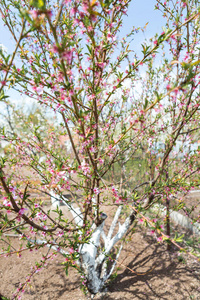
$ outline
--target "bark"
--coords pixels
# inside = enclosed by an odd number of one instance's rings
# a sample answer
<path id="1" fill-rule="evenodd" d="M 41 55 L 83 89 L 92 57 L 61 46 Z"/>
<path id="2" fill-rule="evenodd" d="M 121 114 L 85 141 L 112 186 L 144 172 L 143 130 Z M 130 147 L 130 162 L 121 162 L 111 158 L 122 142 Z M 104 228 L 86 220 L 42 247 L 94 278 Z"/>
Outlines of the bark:
<path id="1" fill-rule="evenodd" d="M 101 215 L 100 222 L 98 226 L 95 225 L 95 222 L 92 226 L 93 233 L 87 243 L 80 245 L 79 250 L 79 264 L 83 271 L 87 280 L 87 287 L 91 294 L 95 294 L 103 290 L 107 281 L 113 272 L 118 258 L 122 249 L 122 243 L 119 250 L 116 256 L 116 259 L 108 271 L 108 265 L 109 255 L 118 241 L 122 239 L 128 231 L 133 222 L 136 214 L 133 210 L 130 214 L 126 219 L 122 225 L 118 221 L 122 210 L 122 206 L 119 206 L 116 212 L 113 220 L 107 235 L 106 235 L 104 231 L 104 227 L 107 215 L 103 213 Z M 75 222 L 77 226 L 83 226 L 83 215 L 79 208 L 75 208 L 72 203 L 69 203 L 66 198 L 65 204 L 73 216 Z M 56 206 L 60 206 L 62 198 L 51 191 L 53 208 Z M 118 222 L 118 229 L 117 233 L 113 236 L 114 231 Z M 103 246 L 100 245 L 100 240 L 101 236 L 103 241 Z"/>

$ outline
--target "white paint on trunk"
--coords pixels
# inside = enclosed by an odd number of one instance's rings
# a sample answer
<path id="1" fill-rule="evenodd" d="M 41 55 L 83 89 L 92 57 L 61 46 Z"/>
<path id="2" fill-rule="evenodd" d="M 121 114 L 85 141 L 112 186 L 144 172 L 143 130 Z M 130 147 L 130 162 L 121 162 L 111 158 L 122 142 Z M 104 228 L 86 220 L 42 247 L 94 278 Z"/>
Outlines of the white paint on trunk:
<path id="1" fill-rule="evenodd" d="M 110 271 L 108 273 L 107 267 L 107 263 L 108 257 L 111 251 L 117 242 L 126 234 L 135 218 L 134 211 L 130 214 L 122 225 L 118 221 L 119 217 L 122 210 L 122 206 L 119 206 L 116 212 L 113 220 L 107 235 L 105 234 L 104 229 L 105 220 L 108 216 L 106 214 L 102 213 L 100 222 L 102 223 L 97 226 L 94 222 L 91 228 L 94 230 L 91 235 L 90 239 L 85 244 L 81 244 L 78 249 L 79 255 L 79 264 L 83 270 L 87 280 L 87 286 L 89 291 L 93 294 L 95 294 L 102 291 L 106 281 L 111 275 L 114 270 L 117 261 L 115 261 L 111 267 Z M 67 207 L 71 213 L 77 226 L 83 226 L 83 215 L 79 207 L 76 207 L 69 201 L 67 199 L 63 201 L 62 196 L 56 195 L 52 190 L 51 193 L 52 208 L 60 207 L 64 203 Z M 102 237 L 104 243 L 104 247 L 100 247 L 100 237 Z M 114 231 L 118 222 L 119 226 L 117 233 L 113 236 Z M 117 260 L 122 249 L 122 244 L 116 258 Z M 81 232 L 79 232 L 79 233 L 81 237 Z"/>
<path id="2" fill-rule="evenodd" d="M 73 219 L 77 226 L 83 227 L 83 216 L 81 211 L 79 207 L 76 207 L 65 197 L 64 196 L 62 197 L 54 193 L 54 191 L 51 191 L 51 202 L 52 204 L 51 209 L 56 209 L 60 207 L 61 206 L 67 206 L 72 215 L 74 219 Z"/>

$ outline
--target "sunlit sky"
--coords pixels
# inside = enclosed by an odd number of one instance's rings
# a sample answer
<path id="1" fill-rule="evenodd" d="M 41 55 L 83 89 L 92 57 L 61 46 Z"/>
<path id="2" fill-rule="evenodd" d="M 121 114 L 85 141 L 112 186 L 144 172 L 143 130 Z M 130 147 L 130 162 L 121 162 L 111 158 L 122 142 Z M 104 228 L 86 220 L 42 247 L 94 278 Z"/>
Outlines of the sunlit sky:
<path id="1" fill-rule="evenodd" d="M 141 44 L 144 39 L 148 39 L 158 33 L 160 34 L 164 25 L 165 20 L 164 20 L 160 11 L 154 9 L 155 5 L 158 2 L 155 0 L 132 0 L 129 7 L 127 14 L 124 18 L 123 25 L 121 29 L 120 36 L 121 38 L 131 31 L 133 26 L 138 27 L 144 27 L 147 22 L 148 22 L 146 29 L 143 33 L 141 32 L 137 35 L 132 43 L 130 48 L 136 52 L 140 52 Z M 15 44 L 9 31 L 4 25 L 4 24 L 0 17 L 0 44 L 3 44 L 6 48 L 9 55 L 14 50 Z M 20 99 L 20 95 L 12 91 L 9 92 L 11 97 L 18 101 Z"/>
<path id="2" fill-rule="evenodd" d="M 164 21 L 161 14 L 158 10 L 154 10 L 155 4 L 157 3 L 156 0 L 132 0 L 129 6 L 128 12 L 128 16 L 124 17 L 124 21 L 123 26 L 121 30 L 121 36 L 125 35 L 130 31 L 133 26 L 138 27 L 143 27 L 147 22 L 149 23 L 147 26 L 144 34 L 140 35 L 140 41 L 144 40 L 144 38 L 149 38 L 156 33 L 161 33 L 162 29 L 160 28 L 164 25 Z M 14 48 L 15 43 L 13 41 L 8 29 L 4 26 L 3 22 L 0 17 L 0 44 L 3 44 L 8 50 L 9 54 Z M 138 40 L 137 43 L 134 47 L 138 47 Z"/>

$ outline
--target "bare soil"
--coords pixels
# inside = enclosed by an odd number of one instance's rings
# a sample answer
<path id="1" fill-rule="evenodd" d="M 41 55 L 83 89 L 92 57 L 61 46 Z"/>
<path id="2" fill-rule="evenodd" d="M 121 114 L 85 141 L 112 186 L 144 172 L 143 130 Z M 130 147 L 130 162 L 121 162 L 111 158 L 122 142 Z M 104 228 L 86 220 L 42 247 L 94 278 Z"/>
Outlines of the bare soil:
<path id="1" fill-rule="evenodd" d="M 118 276 L 108 285 L 108 292 L 100 295 L 96 295 L 94 299 L 105 299 L 110 300 L 119 299 L 123 300 L 128 299 L 150 299 L 180 300 L 191 299 L 200 300 L 200 265 L 195 259 L 182 257 L 178 259 L 178 252 L 173 248 L 170 253 L 166 249 L 166 245 L 157 243 L 154 237 L 150 236 L 144 228 L 138 228 L 137 232 L 132 235 L 131 241 L 126 243 L 122 252 L 118 266 Z M 29 285 L 22 296 L 22 300 L 69 300 L 88 300 L 90 295 L 84 295 L 79 287 L 80 281 L 80 277 L 76 270 L 70 268 L 68 277 L 66 275 L 62 263 L 64 259 L 61 255 L 57 255 L 54 259 L 49 261 L 47 267 L 43 269 L 33 276 Z M 18 258 L 17 254 L 7 257 L 0 257 L 0 294 L 10 299 L 21 283 L 25 282 L 27 275 L 31 273 L 31 267 L 34 267 L 35 263 L 40 261 L 42 257 L 46 253 L 46 249 L 39 249 L 31 252 L 29 250 L 22 252 L 22 256 Z M 10 239 L 14 248 L 19 250 L 19 242 L 17 238 L 11 237 Z M 4 241 L 0 241 L 0 246 L 5 246 Z"/>
<path id="2" fill-rule="evenodd" d="M 191 257 L 187 257 L 183 253 L 180 257 L 176 249 L 172 247 L 170 253 L 167 249 L 165 244 L 159 244 L 153 236 L 150 236 L 148 230 L 138 226 L 136 231 L 132 236 L 130 241 L 125 244 L 119 260 L 117 275 L 108 285 L 106 294 L 96 295 L 94 299 L 99 299 L 112 300 L 119 299 L 124 300 L 132 299 L 151 300 L 155 299 L 172 300 L 185 300 L 187 299 L 200 300 L 200 263 Z M 90 299 L 90 294 L 85 295 L 80 289 L 80 276 L 75 269 L 69 269 L 69 276 L 66 276 L 62 262 L 64 262 L 64 257 L 58 254 L 54 259 L 48 261 L 48 265 L 32 277 L 29 285 L 25 290 L 22 296 L 22 300 L 83 300 Z M 20 258 L 16 253 L 8 257 L 0 256 L 0 300 L 2 296 L 12 299 L 12 296 L 16 291 L 20 284 L 25 282 L 27 277 L 31 272 L 31 268 L 35 266 L 35 262 L 41 262 L 42 256 L 46 254 L 48 250 L 40 248 L 41 249 L 30 251 L 24 251 Z M 190 195 L 186 200 L 189 206 L 194 206 L 199 198 L 199 193 Z M 20 245 L 18 238 L 14 237 L 10 237 L 10 241 L 14 249 L 19 249 Z M 0 249 L 8 247 L 3 239 L 0 242 Z M 183 229 L 179 227 L 179 232 L 182 233 Z M 108 224 L 111 219 L 108 218 Z"/>

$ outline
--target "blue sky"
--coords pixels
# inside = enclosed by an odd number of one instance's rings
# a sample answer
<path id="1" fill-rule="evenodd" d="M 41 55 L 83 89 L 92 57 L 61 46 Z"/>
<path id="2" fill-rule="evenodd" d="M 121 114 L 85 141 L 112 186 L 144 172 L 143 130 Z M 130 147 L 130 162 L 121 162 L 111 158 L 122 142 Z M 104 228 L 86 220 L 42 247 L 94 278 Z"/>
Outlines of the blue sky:
<path id="1" fill-rule="evenodd" d="M 129 7 L 128 12 L 128 17 L 124 17 L 124 21 L 123 26 L 121 30 L 121 36 L 125 35 L 131 30 L 132 26 L 139 27 L 143 27 L 148 21 L 149 23 L 144 34 L 139 34 L 137 37 L 137 42 L 135 46 L 133 43 L 133 47 L 138 47 L 140 42 L 144 40 L 144 38 L 149 38 L 156 33 L 161 33 L 162 29 L 160 28 L 164 25 L 164 21 L 161 14 L 158 10 L 154 10 L 155 4 L 157 3 L 156 0 L 132 0 Z M 15 43 L 14 43 L 10 34 L 8 30 L 4 25 L 0 17 L 0 43 L 7 47 L 9 54 L 14 48 Z"/>
<path id="2" fill-rule="evenodd" d="M 123 36 L 124 35 L 129 31 L 131 30 L 132 26 L 139 27 L 144 27 L 147 22 L 149 23 L 146 28 L 145 33 L 145 34 L 141 36 L 141 40 L 145 39 L 144 38 L 144 37 L 149 38 L 155 35 L 155 33 L 161 33 L 162 29 L 161 28 L 165 25 L 165 21 L 162 16 L 161 12 L 157 10 L 154 10 L 155 4 L 158 2 L 155 0 L 132 0 L 132 1 L 129 6 L 128 13 L 128 17 L 125 17 L 123 27 L 121 32 Z"/>
<path id="3" fill-rule="evenodd" d="M 157 33 L 162 33 L 162 26 L 164 26 L 164 20 L 161 13 L 157 10 L 154 9 L 157 0 L 132 0 L 129 6 L 128 12 L 128 16 L 125 16 L 122 28 L 120 34 L 121 38 L 131 31 L 133 26 L 138 27 L 144 27 L 148 21 L 148 24 L 144 33 L 140 32 L 135 36 L 133 41 L 129 49 L 133 49 L 136 53 L 140 53 L 141 48 L 141 44 L 145 38 L 148 39 L 153 36 Z M 14 42 L 8 29 L 4 26 L 3 22 L 0 17 L 0 44 L 2 44 L 8 49 L 8 53 L 12 53 L 15 47 L 15 42 Z M 17 93 L 13 91 L 9 91 L 10 96 L 17 101 L 21 99 L 21 96 Z"/>

